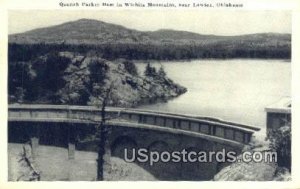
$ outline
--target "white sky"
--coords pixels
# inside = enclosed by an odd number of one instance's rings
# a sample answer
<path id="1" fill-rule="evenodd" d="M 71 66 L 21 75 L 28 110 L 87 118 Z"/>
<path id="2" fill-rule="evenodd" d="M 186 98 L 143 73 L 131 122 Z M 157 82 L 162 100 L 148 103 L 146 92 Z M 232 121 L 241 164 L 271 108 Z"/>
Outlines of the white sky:
<path id="1" fill-rule="evenodd" d="M 152 10 L 95 10 L 91 11 L 72 10 L 68 11 L 62 10 L 32 10 L 28 11 L 20 10 L 9 10 L 9 29 L 8 27 L 9 34 L 18 33 L 37 28 L 50 26 L 60 24 L 68 21 L 72 21 L 83 18 L 87 18 L 100 20 L 107 22 L 121 25 L 126 27 L 143 31 L 151 31 L 161 29 L 172 29 L 189 31 L 204 34 L 227 35 L 234 35 L 269 32 L 286 33 L 291 33 L 291 14 L 287 11 L 218 11 L 182 10 L 170 10 L 166 11 Z"/>

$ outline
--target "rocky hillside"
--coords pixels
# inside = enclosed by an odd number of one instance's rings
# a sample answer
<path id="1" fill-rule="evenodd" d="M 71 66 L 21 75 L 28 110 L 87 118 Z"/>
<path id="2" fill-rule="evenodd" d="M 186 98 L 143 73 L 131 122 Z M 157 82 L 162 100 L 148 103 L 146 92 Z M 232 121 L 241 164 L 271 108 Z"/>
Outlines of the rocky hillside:
<path id="1" fill-rule="evenodd" d="M 214 181 L 291 181 L 291 176 L 290 172 L 286 167 L 280 166 L 275 162 L 266 161 L 264 159 L 260 162 L 256 162 L 252 161 L 247 163 L 245 162 L 236 162 L 224 168 L 218 173 L 214 177 Z M 245 147 L 243 151 L 251 152 L 252 154 L 255 152 L 259 152 L 263 153 L 271 151 L 269 147 L 269 142 L 265 141 L 253 140 L 249 145 Z M 242 159 L 241 155 L 237 157 Z"/>
<path id="2" fill-rule="evenodd" d="M 71 104 L 84 105 L 100 105 L 106 99 L 107 105 L 126 107 L 132 107 L 144 103 L 154 102 L 158 100 L 166 100 L 177 96 L 187 91 L 185 88 L 175 83 L 167 77 L 163 70 L 153 72 L 144 76 L 139 75 L 136 70 L 134 63 L 126 60 L 121 60 L 109 61 L 94 55 L 84 55 L 68 52 L 60 52 L 58 53 L 50 53 L 27 62 L 10 62 L 9 67 L 9 89 L 10 103 L 16 102 L 31 103 Z"/>

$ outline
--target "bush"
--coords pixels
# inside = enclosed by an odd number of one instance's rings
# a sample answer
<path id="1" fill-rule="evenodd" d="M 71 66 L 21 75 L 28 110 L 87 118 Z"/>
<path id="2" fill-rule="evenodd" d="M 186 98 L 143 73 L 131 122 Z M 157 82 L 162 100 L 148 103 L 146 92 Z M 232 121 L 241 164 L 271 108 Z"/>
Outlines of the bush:
<path id="1" fill-rule="evenodd" d="M 161 66 L 158 72 L 158 76 L 161 78 L 165 78 L 166 77 L 166 73 L 163 67 Z"/>
<path id="2" fill-rule="evenodd" d="M 274 130 L 276 129 L 269 131 L 270 148 L 277 152 L 277 160 L 278 166 L 280 166 L 288 168 L 290 171 L 291 169 L 291 128 L 288 124 L 287 126 L 279 127 L 281 128 Z"/>
<path id="3" fill-rule="evenodd" d="M 138 74 L 138 73 L 137 69 L 135 65 L 132 61 L 125 60 L 123 63 L 124 66 L 126 71 L 131 74 L 135 76 L 139 75 Z"/>
<path id="4" fill-rule="evenodd" d="M 91 84 L 96 83 L 103 85 L 106 78 L 106 72 L 107 72 L 109 68 L 105 60 L 104 59 L 102 60 L 94 60 L 89 64 L 90 78 Z"/>

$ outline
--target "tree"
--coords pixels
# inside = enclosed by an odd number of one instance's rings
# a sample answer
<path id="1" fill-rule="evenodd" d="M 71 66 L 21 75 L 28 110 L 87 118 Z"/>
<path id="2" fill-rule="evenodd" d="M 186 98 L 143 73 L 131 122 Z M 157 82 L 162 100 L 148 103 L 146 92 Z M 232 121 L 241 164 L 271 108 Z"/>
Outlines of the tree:
<path id="1" fill-rule="evenodd" d="M 137 69 L 135 65 L 132 61 L 125 60 L 123 63 L 126 71 L 129 71 L 127 72 L 133 75 L 136 76 L 138 75 Z"/>
<path id="2" fill-rule="evenodd" d="M 283 126 L 278 129 L 271 130 L 269 134 L 270 146 L 270 148 L 277 152 L 277 162 L 279 166 L 282 166 L 288 168 L 291 172 L 291 126 L 289 125 L 285 125 L 287 126 Z"/>
<path id="3" fill-rule="evenodd" d="M 96 126 L 96 137 L 98 140 L 98 150 L 97 169 L 97 180 L 103 181 L 104 177 L 104 162 L 105 164 L 104 156 L 106 152 L 105 148 L 107 145 L 108 141 L 108 137 L 110 133 L 110 130 L 108 126 L 107 127 L 105 123 L 106 121 L 106 114 L 105 109 L 109 100 L 111 97 L 111 93 L 114 86 L 114 85 L 112 82 L 105 92 L 104 99 L 103 97 L 101 108 L 101 120 L 99 124 L 97 125 Z"/>
<path id="4" fill-rule="evenodd" d="M 9 102 L 18 102 L 20 103 L 29 98 L 27 97 L 31 95 L 31 94 L 28 95 L 28 90 L 31 87 L 34 77 L 33 71 L 31 69 L 29 63 L 23 62 L 10 62 L 8 66 L 8 81 L 9 83 L 8 87 L 9 97 Z"/>
<path id="5" fill-rule="evenodd" d="M 148 63 L 145 69 L 144 74 L 145 76 L 152 77 L 157 75 L 155 67 L 153 67 L 149 64 L 151 63 Z"/>
<path id="6" fill-rule="evenodd" d="M 32 83 L 35 83 L 31 87 L 27 88 L 27 90 L 30 100 L 35 100 L 37 99 L 42 101 L 47 100 L 45 101 L 49 101 L 56 103 L 58 97 L 56 93 L 63 87 L 65 86 L 65 80 L 63 79 L 64 73 L 66 69 L 71 63 L 70 59 L 59 55 L 59 53 L 55 52 L 50 52 L 44 57 L 40 57 L 33 61 L 32 65 L 32 69 L 35 71 L 36 75 Z"/>
<path id="7" fill-rule="evenodd" d="M 90 73 L 90 78 L 91 84 L 96 83 L 103 84 L 105 79 L 106 79 L 106 72 L 108 71 L 109 67 L 106 62 L 106 60 L 102 59 L 98 59 L 96 60 L 92 60 L 90 64 L 88 66 Z"/>
<path id="8" fill-rule="evenodd" d="M 166 76 L 166 72 L 164 70 L 163 66 L 161 66 L 158 72 L 158 76 L 161 78 L 165 78 Z"/>
<path id="9" fill-rule="evenodd" d="M 24 88 L 20 87 L 16 87 L 15 98 L 16 96 L 16 101 L 19 103 L 23 103 L 24 102 L 24 98 L 26 90 Z"/>

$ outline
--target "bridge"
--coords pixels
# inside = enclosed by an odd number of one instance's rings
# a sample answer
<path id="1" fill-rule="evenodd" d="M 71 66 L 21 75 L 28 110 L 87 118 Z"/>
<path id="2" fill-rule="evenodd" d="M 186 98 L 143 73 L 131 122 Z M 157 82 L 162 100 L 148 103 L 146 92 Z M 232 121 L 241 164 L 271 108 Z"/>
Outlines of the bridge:
<path id="1" fill-rule="evenodd" d="M 254 132 L 260 129 L 256 127 L 235 123 L 213 118 L 187 115 L 182 115 L 164 112 L 159 112 L 137 109 L 131 109 L 107 107 L 105 110 L 106 114 L 106 126 L 111 128 L 112 131 L 109 137 L 109 143 L 107 149 L 109 155 L 120 157 L 124 156 L 123 151 L 125 147 L 136 147 L 159 150 L 178 150 L 182 149 L 193 150 L 203 150 L 207 151 L 225 148 L 225 149 L 240 152 L 244 145 L 249 143 Z M 64 144 L 68 149 L 69 159 L 75 158 L 75 150 L 96 150 L 95 144 L 80 142 L 79 138 L 84 138 L 87 134 L 95 132 L 94 125 L 100 123 L 101 117 L 101 110 L 95 107 L 87 106 L 47 105 L 19 105 L 15 104 L 8 107 L 9 136 L 9 140 L 18 140 L 23 142 L 29 139 L 31 142 L 33 150 L 38 147 L 39 143 L 48 143 L 52 140 L 58 140 L 57 144 Z M 177 178 L 189 180 L 211 178 L 222 165 L 215 163 L 212 169 L 212 165 L 191 165 L 176 167 L 159 164 L 155 167 L 140 166 L 147 169 L 159 179 Z M 205 170 L 206 166 L 213 171 L 198 171 Z M 186 175 L 181 175 L 183 171 Z M 198 170 L 196 174 L 194 169 Z"/>

